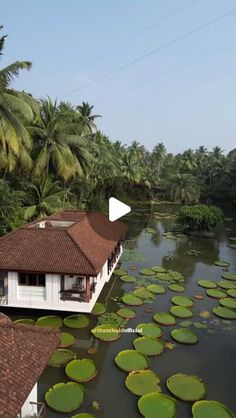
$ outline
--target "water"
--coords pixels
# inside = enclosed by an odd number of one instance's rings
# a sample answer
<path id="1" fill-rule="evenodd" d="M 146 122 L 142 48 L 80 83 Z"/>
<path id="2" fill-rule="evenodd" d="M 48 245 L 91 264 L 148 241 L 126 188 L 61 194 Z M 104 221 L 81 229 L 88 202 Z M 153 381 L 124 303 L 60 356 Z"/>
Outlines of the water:
<path id="1" fill-rule="evenodd" d="M 236 225 L 232 222 L 227 222 L 218 230 L 215 239 L 182 238 L 177 240 L 170 240 L 162 237 L 162 232 L 171 229 L 175 223 L 175 219 L 157 220 L 143 208 L 129 216 L 129 230 L 125 244 L 126 253 L 121 267 L 127 268 L 131 265 L 136 265 L 137 271 L 142 267 L 150 267 L 161 264 L 166 268 L 176 270 L 182 273 L 185 277 L 186 292 L 180 294 L 191 296 L 197 293 L 206 294 L 196 283 L 198 279 L 220 280 L 222 268 L 214 266 L 213 262 L 218 259 L 228 260 L 231 264 L 230 271 L 236 271 L 236 250 L 229 248 L 227 236 L 236 236 Z M 161 378 L 161 386 L 164 393 L 168 393 L 165 384 L 167 377 L 179 372 L 196 375 L 203 379 L 207 387 L 207 399 L 214 399 L 224 403 L 234 411 L 236 410 L 235 386 L 236 364 L 236 322 L 223 321 L 212 314 L 208 320 L 199 316 L 199 312 L 206 310 L 211 312 L 213 307 L 218 305 L 218 301 L 207 297 L 201 301 L 195 300 L 193 311 L 195 315 L 193 321 L 205 323 L 208 329 L 200 329 L 192 328 L 199 336 L 199 343 L 193 346 L 188 346 L 177 344 L 174 349 L 167 349 L 159 356 L 150 357 L 150 366 Z M 127 374 L 119 370 L 114 363 L 114 358 L 120 350 L 132 348 L 132 342 L 136 334 L 123 334 L 119 340 L 110 343 L 100 342 L 91 337 L 90 330 L 96 323 L 96 319 L 92 317 L 89 329 L 68 330 L 79 337 L 77 344 L 71 348 L 76 351 L 79 358 L 89 357 L 96 361 L 99 368 L 99 373 L 95 379 L 85 384 L 86 390 L 86 401 L 76 412 L 69 414 L 58 414 L 46 408 L 46 418 L 68 418 L 79 412 L 91 412 L 102 418 L 119 418 L 123 417 L 136 418 L 140 416 L 137 407 L 138 398 L 127 390 L 124 383 Z M 168 290 L 165 295 L 157 295 L 153 304 L 145 304 L 141 307 L 136 308 L 137 316 L 128 322 L 128 326 L 133 328 L 141 322 L 151 322 L 153 313 L 147 313 L 144 308 L 153 308 L 153 312 L 162 311 L 168 311 L 171 305 L 170 298 L 177 294 Z M 118 279 L 112 279 L 103 292 L 99 300 L 107 304 L 107 311 L 114 312 L 118 309 L 117 304 L 110 300 L 110 296 L 115 297 L 120 296 L 125 292 L 133 289 L 134 284 L 124 284 Z M 43 395 L 50 386 L 60 381 L 68 381 L 63 369 L 47 368 L 39 380 L 39 397 L 43 400 Z M 179 401 L 177 418 L 191 418 L 191 404 Z M 163 327 L 164 332 L 163 339 L 171 342 L 170 332 L 174 327 Z M 154 211 L 176 211 L 175 207 L 165 207 L 157 206 Z M 200 250 L 201 254 L 197 256 L 192 256 L 185 254 L 188 249 Z M 98 352 L 94 355 L 87 355 L 87 349 L 96 344 Z M 101 407 L 100 411 L 95 411 L 91 404 L 95 399 Z M 157 233 L 153 235 L 145 231 L 147 226 L 155 228 Z M 137 274 L 133 270 L 129 274 Z M 164 260 L 165 255 L 170 258 Z"/>

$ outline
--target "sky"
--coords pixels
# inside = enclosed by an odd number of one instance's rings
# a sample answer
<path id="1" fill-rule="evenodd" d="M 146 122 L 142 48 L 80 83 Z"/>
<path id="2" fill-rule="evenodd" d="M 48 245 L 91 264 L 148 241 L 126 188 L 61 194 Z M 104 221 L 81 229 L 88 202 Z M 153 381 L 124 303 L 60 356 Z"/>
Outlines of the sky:
<path id="1" fill-rule="evenodd" d="M 69 101 L 75 105 L 85 101 L 94 106 L 94 113 L 102 115 L 97 121 L 98 128 L 112 139 L 129 145 L 135 139 L 151 150 L 156 143 L 163 142 L 169 152 L 175 153 L 202 145 L 210 149 L 218 144 L 226 153 L 236 146 L 236 0 L 39 0 L 0 0 L 0 22 L 4 27 L 4 33 L 8 35 L 5 51 L 0 66 L 4 66 L 16 60 L 30 60 L 34 64 L 30 71 L 22 72 L 13 85 L 16 89 L 29 92 L 38 98 L 49 96 L 57 100 Z"/>

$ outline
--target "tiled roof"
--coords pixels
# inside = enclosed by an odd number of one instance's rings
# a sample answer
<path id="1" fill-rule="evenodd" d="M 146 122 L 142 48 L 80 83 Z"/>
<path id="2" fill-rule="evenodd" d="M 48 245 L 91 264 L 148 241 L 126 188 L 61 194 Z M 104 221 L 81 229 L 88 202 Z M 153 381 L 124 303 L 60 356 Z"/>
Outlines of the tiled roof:
<path id="1" fill-rule="evenodd" d="M 49 359 L 58 345 L 59 339 L 59 331 L 51 328 L 43 328 L 32 326 L 11 323 L 0 326 L 0 368 L 1 372 L 0 387 L 0 417 L 7 418 L 15 418 L 20 411 L 29 394 L 46 366 Z"/>
<path id="2" fill-rule="evenodd" d="M 6 315 L 0 312 L 0 326 L 3 325 L 8 324 L 6 323 L 11 323 L 11 319 Z"/>
<path id="3" fill-rule="evenodd" d="M 36 222 L 29 224 L 6 235 L 0 239 L 0 270 L 40 272 L 48 273 L 69 274 L 75 274 L 96 276 L 113 250 L 117 243 L 122 237 L 126 230 L 126 224 L 117 221 L 112 223 L 108 220 L 106 215 L 96 212 L 74 211 L 68 211 L 55 214 L 45 219 L 49 221 L 74 221 L 74 223 L 65 228 L 56 227 L 40 228 L 33 227 Z"/>

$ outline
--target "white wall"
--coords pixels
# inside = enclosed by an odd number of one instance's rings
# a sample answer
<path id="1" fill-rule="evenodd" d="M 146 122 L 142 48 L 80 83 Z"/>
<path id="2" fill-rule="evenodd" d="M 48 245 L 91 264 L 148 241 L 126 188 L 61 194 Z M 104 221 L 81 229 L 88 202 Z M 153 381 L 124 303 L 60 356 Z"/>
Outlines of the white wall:
<path id="1" fill-rule="evenodd" d="M 36 383 L 29 395 L 21 409 L 21 418 L 28 418 L 34 415 L 32 414 L 37 412 L 36 405 L 31 405 L 30 402 L 37 402 L 37 383 Z"/>

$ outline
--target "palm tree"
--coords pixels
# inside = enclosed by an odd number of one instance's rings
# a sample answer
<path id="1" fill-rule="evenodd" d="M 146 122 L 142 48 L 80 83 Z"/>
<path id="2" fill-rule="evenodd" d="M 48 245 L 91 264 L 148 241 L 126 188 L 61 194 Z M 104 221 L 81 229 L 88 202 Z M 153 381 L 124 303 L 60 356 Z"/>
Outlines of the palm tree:
<path id="1" fill-rule="evenodd" d="M 153 148 L 152 155 L 153 163 L 156 169 L 156 173 L 158 177 L 160 173 L 160 172 L 163 162 L 166 157 L 167 154 L 166 149 L 163 143 L 159 143 Z"/>
<path id="2" fill-rule="evenodd" d="M 179 173 L 171 178 L 169 185 L 169 198 L 175 202 L 184 204 L 197 202 L 199 201 L 200 193 L 198 185 L 195 178 L 190 174 L 179 174 Z"/>
<path id="3" fill-rule="evenodd" d="M 191 173 L 195 171 L 197 167 L 197 163 L 195 154 L 194 153 L 190 148 L 183 153 L 181 157 L 182 163 L 182 169 L 187 171 Z"/>
<path id="4" fill-rule="evenodd" d="M 101 117 L 100 115 L 96 115 L 92 114 L 92 113 L 94 106 L 90 106 L 89 103 L 85 102 L 82 102 L 82 104 L 76 107 L 77 110 L 80 116 L 81 123 L 86 134 L 87 133 L 92 133 L 94 129 L 95 130 L 96 130 L 96 126 L 95 122 L 94 122 L 96 118 Z"/>

